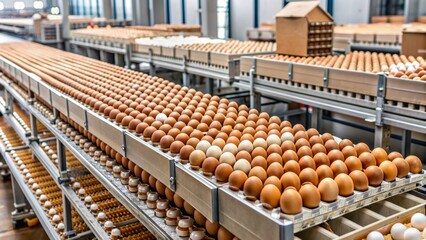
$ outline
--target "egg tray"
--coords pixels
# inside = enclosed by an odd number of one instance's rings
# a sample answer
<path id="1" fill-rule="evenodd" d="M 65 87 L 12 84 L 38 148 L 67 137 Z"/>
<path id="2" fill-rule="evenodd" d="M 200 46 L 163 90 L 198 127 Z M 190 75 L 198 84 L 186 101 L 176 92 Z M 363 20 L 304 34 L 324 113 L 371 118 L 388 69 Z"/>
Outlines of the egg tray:
<path id="1" fill-rule="evenodd" d="M 265 235 L 269 239 L 283 239 L 287 236 L 303 230 L 357 209 L 396 195 L 416 189 L 418 186 L 426 183 L 426 170 L 422 170 L 420 174 L 410 174 L 405 178 L 398 178 L 392 182 L 382 182 L 381 186 L 377 187 L 371 187 L 365 192 L 354 191 L 354 194 L 348 197 L 338 196 L 337 200 L 331 203 L 321 202 L 318 208 L 311 209 L 303 207 L 302 213 L 294 215 L 290 215 L 282 213 L 279 207 L 271 210 L 265 209 L 258 200 L 254 202 L 246 199 L 242 191 L 236 192 L 229 189 L 228 184 L 219 188 L 219 203 L 227 203 L 225 204 L 219 204 L 219 223 L 226 227 L 235 231 L 235 234 L 243 238 L 258 239 L 264 239 Z"/>
<path id="2" fill-rule="evenodd" d="M 286 84 L 301 83 L 307 84 L 307 87 L 319 90 L 327 93 L 330 89 L 344 91 L 350 96 L 349 93 L 366 95 L 374 98 L 377 94 L 378 90 L 378 74 L 357 71 L 336 69 L 306 64 L 267 59 L 242 57 L 240 61 L 240 68 L 241 76 L 245 77 L 249 77 L 249 73 L 255 63 L 256 73 L 261 84 L 279 83 L 275 87 L 284 88 Z M 416 81 L 388 76 L 385 85 L 385 99 L 405 103 L 420 105 L 426 107 L 426 81 Z"/>

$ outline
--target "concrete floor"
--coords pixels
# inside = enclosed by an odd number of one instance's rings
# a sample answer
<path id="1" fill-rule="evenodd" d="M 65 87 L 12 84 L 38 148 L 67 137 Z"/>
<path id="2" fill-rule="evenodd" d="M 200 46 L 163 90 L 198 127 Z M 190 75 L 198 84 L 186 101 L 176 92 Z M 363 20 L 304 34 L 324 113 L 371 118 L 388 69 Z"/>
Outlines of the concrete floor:
<path id="1" fill-rule="evenodd" d="M 28 227 L 14 230 L 12 224 L 11 213 L 14 209 L 13 204 L 12 188 L 10 180 L 6 180 L 0 179 L 0 240 L 26 240 L 30 239 L 45 240 L 49 239 L 45 232 L 40 224 L 35 227 L 29 228 Z"/>

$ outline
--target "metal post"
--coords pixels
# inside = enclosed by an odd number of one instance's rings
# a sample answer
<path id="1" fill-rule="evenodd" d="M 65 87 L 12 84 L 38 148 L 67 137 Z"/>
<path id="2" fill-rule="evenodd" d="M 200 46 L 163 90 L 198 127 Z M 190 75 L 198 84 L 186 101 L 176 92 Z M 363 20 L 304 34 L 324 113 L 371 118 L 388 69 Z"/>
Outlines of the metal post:
<path id="1" fill-rule="evenodd" d="M 255 108 L 259 111 L 261 111 L 261 95 L 255 92 L 254 87 L 255 69 L 256 68 L 252 68 L 250 71 L 250 106 L 251 108 Z"/>
<path id="2" fill-rule="evenodd" d="M 122 67 L 125 65 L 124 60 L 125 57 L 122 54 L 118 53 L 114 53 L 114 61 L 115 65 Z"/>
<path id="3" fill-rule="evenodd" d="M 386 125 L 380 126 L 375 125 L 375 139 L 374 143 L 375 147 L 381 147 L 385 149 L 385 150 L 389 150 L 390 140 L 391 131 L 390 126 Z"/>
<path id="4" fill-rule="evenodd" d="M 149 73 L 151 76 L 155 76 L 156 74 L 156 70 L 155 66 L 153 62 L 153 53 L 151 48 L 149 51 Z"/>
<path id="5" fill-rule="evenodd" d="M 187 58 L 185 55 L 183 58 L 183 64 L 182 68 L 183 68 L 182 72 L 183 82 L 183 86 L 189 86 L 189 80 L 190 82 L 189 73 L 187 71 Z"/>
<path id="6" fill-rule="evenodd" d="M 322 113 L 322 109 L 321 109 L 314 107 L 313 106 L 311 121 L 311 126 L 312 128 L 316 128 L 319 132 L 321 132 L 320 128 L 321 128 L 320 120 L 321 120 Z"/>
<path id="7" fill-rule="evenodd" d="M 217 37 L 217 29 L 218 31 L 217 22 L 217 1 L 205 0 L 201 0 L 201 12 L 202 20 L 201 22 L 202 32 L 204 36 L 213 37 Z"/>
<path id="8" fill-rule="evenodd" d="M 207 78 L 206 86 L 207 88 L 207 93 L 210 93 L 212 96 L 214 93 L 214 79 L 210 78 Z"/>
<path id="9" fill-rule="evenodd" d="M 69 182 L 69 178 L 67 169 L 66 154 L 66 149 L 65 147 L 60 140 L 57 139 L 56 141 L 57 143 L 58 159 L 59 177 L 59 181 L 66 184 Z"/>
<path id="10" fill-rule="evenodd" d="M 126 44 L 126 50 L 124 62 L 125 62 L 125 66 L 129 69 L 131 68 L 131 57 L 132 53 L 131 44 Z"/>
<path id="11" fill-rule="evenodd" d="M 13 113 L 13 96 L 7 91 L 5 91 L 6 108 L 6 113 Z"/>
<path id="12" fill-rule="evenodd" d="M 68 0 L 62 0 L 60 1 L 59 2 L 61 11 L 62 19 L 62 37 L 64 40 L 65 46 L 65 50 L 68 51 L 69 51 L 70 30 L 69 13 L 69 5 Z"/>
<path id="13" fill-rule="evenodd" d="M 384 74 L 379 74 L 378 76 L 378 80 L 377 95 L 376 103 L 375 130 L 375 147 L 381 147 L 388 151 L 389 147 L 391 130 L 389 125 L 384 125 L 383 120 L 383 112 L 385 97 L 386 82 L 386 78 Z"/>
<path id="14" fill-rule="evenodd" d="M 36 141 L 38 140 L 38 136 L 37 121 L 36 117 L 31 113 L 30 115 L 31 131 L 31 136 L 29 140 L 32 141 Z"/>
<path id="15" fill-rule="evenodd" d="M 411 154 L 411 146 L 412 132 L 409 130 L 405 130 L 405 128 L 402 132 L 402 138 L 401 142 L 402 144 L 401 148 L 401 152 L 403 156 L 407 156 Z"/>
<path id="16" fill-rule="evenodd" d="M 25 212 L 25 209 L 26 205 L 27 205 L 25 196 L 19 186 L 14 176 L 12 174 L 11 176 L 12 188 L 14 204 L 15 211 L 11 214 L 14 215 L 18 215 L 23 212 Z"/>
<path id="17" fill-rule="evenodd" d="M 307 105 L 305 105 L 305 124 L 306 128 L 310 128 L 311 126 L 311 116 L 309 112 L 309 106 Z"/>
<path id="18" fill-rule="evenodd" d="M 107 62 L 108 60 L 107 53 L 105 51 L 101 50 L 100 53 L 100 60 L 104 62 Z"/>
<path id="19" fill-rule="evenodd" d="M 76 234 L 77 233 L 73 230 L 72 221 L 72 210 L 70 201 L 68 199 L 64 193 L 62 193 L 63 205 L 63 220 L 65 227 L 65 231 L 64 231 L 66 236 L 72 236 Z"/>

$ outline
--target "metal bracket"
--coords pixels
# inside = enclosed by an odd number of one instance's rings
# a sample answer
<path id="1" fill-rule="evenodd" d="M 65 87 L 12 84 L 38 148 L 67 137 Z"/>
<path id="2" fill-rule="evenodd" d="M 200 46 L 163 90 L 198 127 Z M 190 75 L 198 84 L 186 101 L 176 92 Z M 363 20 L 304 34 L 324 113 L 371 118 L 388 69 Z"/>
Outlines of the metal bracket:
<path id="1" fill-rule="evenodd" d="M 209 66 L 211 63 L 211 55 L 209 51 L 207 54 L 207 62 Z"/>
<path id="2" fill-rule="evenodd" d="M 126 135 L 126 131 L 123 131 L 123 137 L 122 135 L 123 139 L 123 143 L 122 148 L 124 158 L 125 157 L 127 157 L 127 150 L 126 137 L 127 133 Z"/>
<path id="3" fill-rule="evenodd" d="M 329 81 L 329 68 L 325 68 L 323 74 L 323 85 L 324 87 L 328 87 Z"/>
<path id="4" fill-rule="evenodd" d="M 74 230 L 70 230 L 72 231 L 68 231 L 64 233 L 64 236 L 73 237 L 71 236 L 76 236 L 77 234 L 78 233 Z"/>
<path id="5" fill-rule="evenodd" d="M 176 160 L 172 160 L 174 161 L 170 161 L 170 176 L 171 176 L 169 180 L 170 182 L 170 186 L 171 190 L 175 191 L 176 189 Z"/>
<path id="6" fill-rule="evenodd" d="M 293 80 L 293 63 L 289 63 L 288 68 L 288 80 L 291 81 Z"/>
<path id="7" fill-rule="evenodd" d="M 90 130 L 88 129 L 89 127 L 88 122 L 88 118 L 87 113 L 88 115 L 86 108 L 84 111 L 84 118 L 85 118 L 84 122 L 84 126 L 85 130 Z"/>

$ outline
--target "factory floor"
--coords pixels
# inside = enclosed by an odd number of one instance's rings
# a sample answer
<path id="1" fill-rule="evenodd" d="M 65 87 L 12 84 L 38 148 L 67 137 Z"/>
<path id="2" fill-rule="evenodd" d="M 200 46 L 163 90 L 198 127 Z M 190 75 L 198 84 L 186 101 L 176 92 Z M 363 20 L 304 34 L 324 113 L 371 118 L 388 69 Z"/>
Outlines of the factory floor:
<path id="1" fill-rule="evenodd" d="M 45 240 L 49 239 L 45 232 L 40 224 L 35 227 L 30 228 L 26 227 L 15 230 L 12 225 L 11 213 L 14 209 L 13 204 L 13 196 L 12 191 L 11 180 L 7 179 L 0 179 L 0 240 L 26 240 L 30 239 Z"/>

